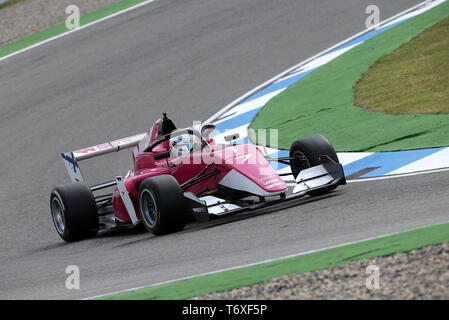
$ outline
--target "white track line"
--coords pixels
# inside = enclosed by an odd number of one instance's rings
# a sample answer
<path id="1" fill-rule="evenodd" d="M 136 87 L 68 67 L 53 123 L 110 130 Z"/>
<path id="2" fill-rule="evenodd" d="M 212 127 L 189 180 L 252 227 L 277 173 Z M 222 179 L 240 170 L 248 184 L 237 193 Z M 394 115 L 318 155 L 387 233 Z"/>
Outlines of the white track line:
<path id="1" fill-rule="evenodd" d="M 157 1 L 155 0 L 149 0 L 144 2 L 143 2 L 131 7 L 122 10 L 94 21 L 79 27 L 80 28 L 73 29 L 48 39 L 42 41 L 35 44 L 22 49 L 0 58 L 0 62 L 14 56 L 45 44 L 60 38 L 81 30 L 89 27 L 98 23 L 112 18 L 122 14 L 138 8 L 148 4 Z"/>
<path id="2" fill-rule="evenodd" d="M 437 6 L 446 1 L 447 0 L 433 0 L 434 2 L 428 6 L 426 6 L 417 10 L 412 13 L 409 13 L 401 17 L 401 19 L 398 19 L 391 21 L 387 24 L 382 27 L 384 27 L 388 26 L 403 20 L 406 19 L 412 18 L 415 16 L 419 15 L 424 12 L 429 10 Z"/>

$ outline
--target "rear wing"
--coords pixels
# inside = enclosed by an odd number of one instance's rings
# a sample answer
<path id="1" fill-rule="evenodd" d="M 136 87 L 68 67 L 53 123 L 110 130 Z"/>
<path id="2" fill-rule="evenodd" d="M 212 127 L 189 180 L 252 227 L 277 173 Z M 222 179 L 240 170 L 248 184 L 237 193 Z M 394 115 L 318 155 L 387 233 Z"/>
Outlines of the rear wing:
<path id="1" fill-rule="evenodd" d="M 80 161 L 123 150 L 135 147 L 133 153 L 134 157 L 144 145 L 149 143 L 149 134 L 145 133 L 136 135 L 112 141 L 83 149 L 61 154 L 68 173 L 73 182 L 77 181 L 86 184 L 78 163 Z M 116 176 L 114 180 L 101 184 L 90 187 L 91 192 L 114 186 L 117 186 L 120 195 L 133 224 L 134 226 L 140 221 L 138 219 L 128 192 L 121 176 Z M 111 195 L 96 196 L 96 202 L 99 209 L 110 203 L 111 199 Z"/>
<path id="2" fill-rule="evenodd" d="M 145 133 L 136 135 L 120 139 L 94 146 L 66 153 L 60 153 L 63 160 L 69 176 L 72 181 L 76 181 L 85 183 L 85 181 L 77 161 L 80 161 L 103 155 L 138 146 L 141 141 L 147 136 L 149 136 Z"/>

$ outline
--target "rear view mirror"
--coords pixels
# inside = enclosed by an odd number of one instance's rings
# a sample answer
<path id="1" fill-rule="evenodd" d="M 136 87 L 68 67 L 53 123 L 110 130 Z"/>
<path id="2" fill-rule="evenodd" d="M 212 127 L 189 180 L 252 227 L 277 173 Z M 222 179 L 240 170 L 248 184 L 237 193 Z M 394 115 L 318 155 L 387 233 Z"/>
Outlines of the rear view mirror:
<path id="1" fill-rule="evenodd" d="M 237 133 L 233 133 L 235 134 L 231 134 L 224 137 L 224 140 L 227 142 L 234 141 L 232 140 L 237 140 L 239 138 L 239 134 Z"/>

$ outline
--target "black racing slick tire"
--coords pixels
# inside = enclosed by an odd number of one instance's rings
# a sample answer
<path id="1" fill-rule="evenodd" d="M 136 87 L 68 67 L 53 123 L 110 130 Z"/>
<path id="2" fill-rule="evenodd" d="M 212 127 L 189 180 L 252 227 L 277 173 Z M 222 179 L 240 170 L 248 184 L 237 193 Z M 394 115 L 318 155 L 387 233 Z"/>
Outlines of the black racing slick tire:
<path id="1" fill-rule="evenodd" d="M 290 164 L 293 175 L 295 179 L 299 173 L 299 172 L 310 167 L 316 166 L 321 164 L 319 157 L 323 155 L 327 155 L 329 157 L 334 161 L 338 163 L 339 162 L 338 157 L 333 147 L 329 141 L 322 135 L 315 134 L 298 140 L 294 142 L 291 146 L 289 154 L 290 157 L 298 157 L 303 159 L 301 160 L 292 160 Z"/>
<path id="2" fill-rule="evenodd" d="M 99 221 L 98 212 L 94 196 L 89 188 L 85 184 L 78 182 L 73 182 L 66 184 L 57 186 L 51 191 L 50 203 L 52 219 L 56 230 L 63 240 L 70 242 L 93 236 L 97 234 L 99 226 Z"/>
<path id="3" fill-rule="evenodd" d="M 289 156 L 300 158 L 297 160 L 291 160 L 290 166 L 293 175 L 295 179 L 302 170 L 321 164 L 319 157 L 323 155 L 326 155 L 338 164 L 339 160 L 335 150 L 329 141 L 322 135 L 315 134 L 295 141 L 291 146 Z M 324 192 L 322 191 L 311 192 L 310 195 L 320 195 L 328 192 L 337 187 L 337 184 L 333 188 L 327 189 Z"/>
<path id="4" fill-rule="evenodd" d="M 139 210 L 143 223 L 148 230 L 155 235 L 160 235 L 174 232 L 182 230 L 186 223 L 186 205 L 183 193 L 180 186 L 174 177 L 170 175 L 162 175 L 151 177 L 144 180 L 140 185 L 138 199 Z"/>

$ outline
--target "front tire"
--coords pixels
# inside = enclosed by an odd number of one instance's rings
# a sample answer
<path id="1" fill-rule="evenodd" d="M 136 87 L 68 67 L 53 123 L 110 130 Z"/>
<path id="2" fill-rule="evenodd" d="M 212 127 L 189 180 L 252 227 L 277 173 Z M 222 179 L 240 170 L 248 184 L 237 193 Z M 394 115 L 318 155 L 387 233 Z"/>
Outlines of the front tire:
<path id="1" fill-rule="evenodd" d="M 142 220 L 146 228 L 155 235 L 161 235 L 182 230 L 186 223 L 186 207 L 183 193 L 176 179 L 169 175 L 161 175 L 159 176 L 151 177 L 144 180 L 139 187 L 139 196 L 138 200 L 139 208 Z"/>
<path id="2" fill-rule="evenodd" d="M 291 160 L 290 165 L 292 173 L 295 179 L 302 170 L 322 164 L 319 159 L 319 157 L 325 155 L 327 156 L 337 163 L 339 163 L 339 159 L 335 150 L 329 141 L 322 135 L 315 134 L 298 140 L 293 143 L 290 149 L 289 157 L 295 157 L 302 158 L 302 160 Z M 310 195 L 320 195 L 328 192 L 336 188 L 337 184 L 333 188 L 320 191 L 311 192 Z"/>
<path id="3" fill-rule="evenodd" d="M 99 224 L 98 212 L 94 196 L 89 188 L 85 184 L 78 182 L 73 182 L 67 184 L 61 185 L 54 188 L 51 193 L 50 202 L 52 219 L 57 232 L 63 240 L 70 242 L 83 239 L 87 237 L 97 235 Z"/>

